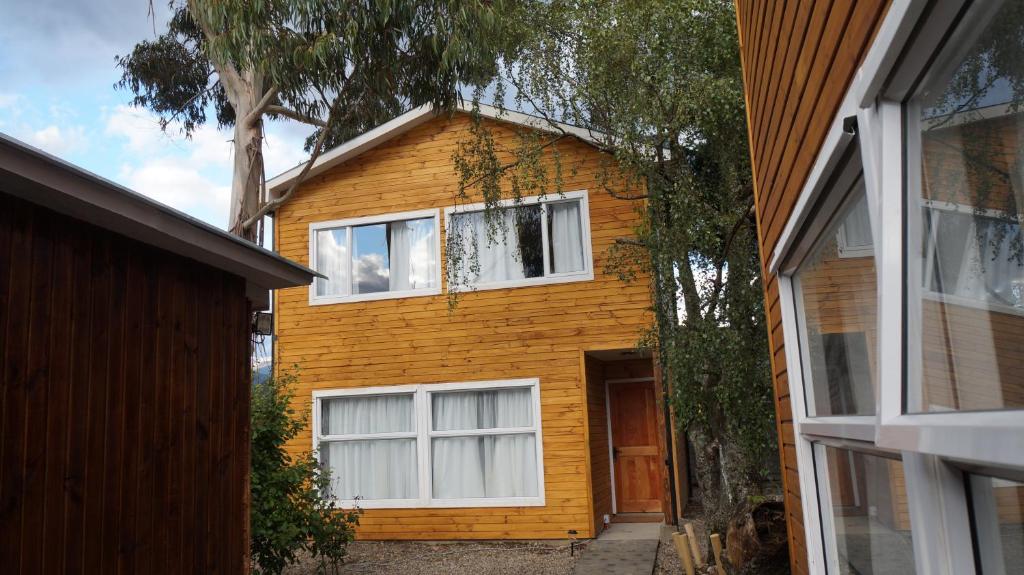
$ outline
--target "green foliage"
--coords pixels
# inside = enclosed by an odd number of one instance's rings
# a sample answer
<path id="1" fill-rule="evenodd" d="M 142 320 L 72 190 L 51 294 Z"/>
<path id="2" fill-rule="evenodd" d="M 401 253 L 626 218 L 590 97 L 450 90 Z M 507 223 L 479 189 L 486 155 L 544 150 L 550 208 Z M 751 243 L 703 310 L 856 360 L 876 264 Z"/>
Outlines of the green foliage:
<path id="1" fill-rule="evenodd" d="M 358 511 L 335 510 L 335 499 L 330 494 L 330 474 L 320 467 L 311 452 L 292 458 L 283 447 L 307 427 L 308 413 L 297 414 L 291 406 L 294 395 L 292 389 L 296 376 L 294 370 L 254 386 L 251 410 L 252 441 L 251 468 L 251 552 L 255 570 L 260 573 L 276 574 L 297 561 L 300 553 L 305 552 L 318 562 L 318 572 L 336 569 L 346 553 L 346 546 L 354 537 L 353 527 L 358 523 Z"/>
<path id="2" fill-rule="evenodd" d="M 647 217 L 633 237 L 617 239 L 607 271 L 626 279 L 649 276 L 654 284 L 656 325 L 641 343 L 657 347 L 677 418 L 696 448 L 698 477 L 709 528 L 722 531 L 726 520 L 762 489 L 768 471 L 777 465 L 774 415 L 742 85 L 733 2 L 725 0 L 654 0 L 639 2 L 620 0 L 538 0 L 518 14 L 525 37 L 512 57 L 505 61 L 496 93 L 508 92 L 515 107 L 543 116 L 548 134 L 523 142 L 519 149 L 497 149 L 485 133 L 475 133 L 455 157 L 465 189 L 476 186 L 491 207 L 498 197 L 517 197 L 525 188 L 514 176 L 551 194 L 561 191 L 560 180 L 542 175 L 563 163 L 541 153 L 569 136 L 559 122 L 587 128 L 614 161 L 603 167 L 600 184 L 608 194 L 636 201 Z M 450 257 L 451 270 L 468 258 Z"/>

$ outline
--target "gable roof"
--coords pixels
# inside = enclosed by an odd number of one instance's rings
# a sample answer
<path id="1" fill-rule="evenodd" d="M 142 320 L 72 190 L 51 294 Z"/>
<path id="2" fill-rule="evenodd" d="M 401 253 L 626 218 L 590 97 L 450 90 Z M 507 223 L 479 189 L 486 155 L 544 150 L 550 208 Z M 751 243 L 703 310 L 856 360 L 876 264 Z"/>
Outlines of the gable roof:
<path id="1" fill-rule="evenodd" d="M 0 193 L 11 195 L 138 241 L 228 272 L 245 279 L 248 296 L 257 309 L 265 309 L 269 301 L 267 290 L 305 285 L 309 285 L 318 273 L 261 247 L 119 185 L 4 134 L 0 132 Z"/>
<path id="2" fill-rule="evenodd" d="M 435 110 L 428 104 L 413 109 L 390 121 L 321 154 L 310 169 L 306 177 L 312 177 L 324 172 L 444 114 Z M 503 110 L 493 106 L 480 104 L 479 113 L 483 117 L 547 132 L 555 131 L 546 119 L 511 110 Z M 285 192 L 287 188 L 301 174 L 304 162 L 266 181 L 270 197 L 276 197 Z M 558 129 L 577 138 L 586 143 L 599 147 L 601 134 L 580 127 L 562 123 L 555 123 Z M 461 103 L 455 110 L 460 113 L 472 113 L 472 107 L 465 103 Z"/>

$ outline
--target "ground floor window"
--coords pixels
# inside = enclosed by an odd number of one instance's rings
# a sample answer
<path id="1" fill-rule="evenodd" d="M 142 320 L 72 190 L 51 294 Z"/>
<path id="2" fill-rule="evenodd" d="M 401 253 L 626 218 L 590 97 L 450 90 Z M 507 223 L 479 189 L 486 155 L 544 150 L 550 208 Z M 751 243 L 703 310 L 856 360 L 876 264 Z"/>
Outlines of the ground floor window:
<path id="1" fill-rule="evenodd" d="M 363 507 L 427 507 L 543 505 L 543 466 L 539 414 L 539 385 L 537 379 L 401 386 L 315 392 L 315 448 L 322 465 L 332 472 L 332 491 L 342 504 Z"/>

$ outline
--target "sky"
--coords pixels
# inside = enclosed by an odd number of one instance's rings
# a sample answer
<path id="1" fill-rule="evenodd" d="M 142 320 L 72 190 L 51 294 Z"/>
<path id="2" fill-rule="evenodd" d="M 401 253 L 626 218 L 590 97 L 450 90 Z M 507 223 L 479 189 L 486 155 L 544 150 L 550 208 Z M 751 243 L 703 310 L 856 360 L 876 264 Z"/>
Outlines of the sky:
<path id="1" fill-rule="evenodd" d="M 156 116 L 147 110 L 130 106 L 132 92 L 113 87 L 120 77 L 114 56 L 127 54 L 138 41 L 153 39 L 164 27 L 169 13 L 166 0 L 154 0 L 152 17 L 148 0 L 3 0 L 3 16 L 0 21 L 0 131 L 221 228 L 226 228 L 231 178 L 231 132 L 217 130 L 215 124 L 202 127 L 187 140 L 174 125 L 162 133 Z M 268 179 L 305 159 L 302 145 L 309 127 L 290 122 L 272 122 L 267 128 L 265 155 Z"/>

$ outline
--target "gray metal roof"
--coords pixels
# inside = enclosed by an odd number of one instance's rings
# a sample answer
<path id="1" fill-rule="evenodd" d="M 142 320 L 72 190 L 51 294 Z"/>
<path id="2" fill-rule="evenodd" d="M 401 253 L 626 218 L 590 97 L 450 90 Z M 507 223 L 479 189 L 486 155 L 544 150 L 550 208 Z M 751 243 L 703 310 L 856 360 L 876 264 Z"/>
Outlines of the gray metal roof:
<path id="1" fill-rule="evenodd" d="M 239 276 L 246 280 L 248 296 L 258 309 L 268 304 L 267 290 L 310 284 L 317 273 L 246 240 L 233 235 L 8 136 L 0 132 L 0 192 L 12 195 L 131 238 Z"/>

